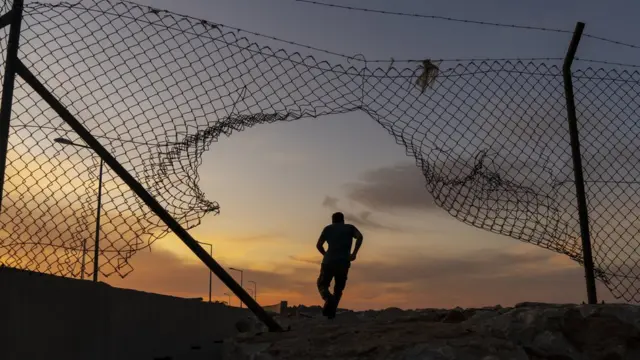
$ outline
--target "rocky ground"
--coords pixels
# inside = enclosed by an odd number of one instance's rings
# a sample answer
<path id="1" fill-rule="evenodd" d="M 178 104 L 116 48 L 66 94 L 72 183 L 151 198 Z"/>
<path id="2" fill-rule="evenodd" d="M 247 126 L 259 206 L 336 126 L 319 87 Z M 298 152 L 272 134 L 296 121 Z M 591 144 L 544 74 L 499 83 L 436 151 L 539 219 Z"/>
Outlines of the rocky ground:
<path id="1" fill-rule="evenodd" d="M 496 307 L 475 309 L 430 309 L 405 311 L 395 308 L 378 311 L 355 312 L 345 311 L 332 320 L 321 317 L 318 309 L 299 309 L 286 316 L 277 317 L 277 321 L 290 330 L 282 333 L 265 332 L 255 323 L 240 323 L 237 328 L 243 333 L 224 342 L 224 359 L 250 360 L 289 359 L 409 359 L 438 360 L 442 359 L 521 360 L 550 360 L 597 359 L 601 360 L 640 359 L 640 306 L 618 304 L 590 305 L 523 303 L 511 308 Z"/>

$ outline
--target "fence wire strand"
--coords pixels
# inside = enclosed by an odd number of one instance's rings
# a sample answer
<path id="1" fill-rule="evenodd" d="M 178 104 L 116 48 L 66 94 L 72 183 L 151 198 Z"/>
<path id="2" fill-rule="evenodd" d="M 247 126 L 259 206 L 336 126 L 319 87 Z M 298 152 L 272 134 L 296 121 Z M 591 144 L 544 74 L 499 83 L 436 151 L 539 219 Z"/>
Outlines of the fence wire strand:
<path id="1" fill-rule="evenodd" d="M 270 48 L 206 22 L 126 2 L 103 0 L 85 0 L 71 4 L 28 3 L 25 7 L 19 56 L 23 62 L 157 200 L 186 228 L 196 227 L 204 215 L 220 211 L 217 202 L 207 199 L 198 184 L 203 153 L 221 137 L 260 124 L 360 111 L 374 119 L 402 145 L 424 174 L 426 189 L 440 206 L 461 222 L 548 249 L 583 263 L 561 68 L 556 60 L 477 60 L 434 63 L 426 60 L 418 67 L 396 68 L 393 63 L 374 68 L 365 63 L 335 65 L 296 53 Z M 78 278 L 85 248 L 86 276 L 91 276 L 99 160 L 92 150 L 54 142 L 61 137 L 82 145 L 81 139 L 18 77 L 15 90 L 1 221 L 0 262 L 5 265 Z M 574 72 L 574 78 L 597 278 L 605 283 L 617 298 L 640 301 L 638 258 L 639 238 L 638 203 L 639 109 L 640 73 L 625 70 L 581 67 Z M 125 276 L 133 270 L 130 261 L 134 255 L 168 233 L 167 227 L 105 166 L 101 218 L 100 273 Z M 4 61 L 8 28 L 4 28 L 0 43 Z"/>

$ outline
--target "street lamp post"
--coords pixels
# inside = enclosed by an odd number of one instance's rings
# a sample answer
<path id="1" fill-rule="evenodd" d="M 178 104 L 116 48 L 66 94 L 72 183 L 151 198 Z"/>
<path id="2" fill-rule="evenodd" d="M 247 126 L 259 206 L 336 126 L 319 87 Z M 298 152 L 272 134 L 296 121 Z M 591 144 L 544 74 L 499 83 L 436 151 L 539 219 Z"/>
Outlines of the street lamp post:
<path id="1" fill-rule="evenodd" d="M 99 247 L 100 225 L 101 201 L 103 174 L 103 168 L 104 162 L 101 157 L 100 162 L 99 176 L 98 193 L 97 206 L 96 223 L 95 238 L 94 261 L 93 281 L 97 283 L 99 267 Z M 57 138 L 53 141 L 66 145 L 69 145 L 88 149 L 92 148 L 85 145 L 75 143 L 65 138 Z M 86 245 L 86 238 L 83 242 L 83 252 L 81 270 L 81 279 L 84 279 L 85 267 Z"/>
<path id="2" fill-rule="evenodd" d="M 211 303 L 212 299 L 212 272 L 210 269 L 209 274 L 209 303 Z M 198 241 L 196 241 L 200 244 L 204 245 L 208 245 L 210 248 L 210 254 L 212 258 L 212 248 L 213 248 L 212 244 Z"/>
<path id="3" fill-rule="evenodd" d="M 240 284 L 241 287 L 243 287 L 243 270 L 231 267 L 228 269 L 240 272 L 241 279 Z M 240 301 L 240 308 L 244 307 L 243 306 L 243 303 L 241 299 L 239 299 Z"/>
<path id="4" fill-rule="evenodd" d="M 231 295 L 227 293 L 225 293 L 223 294 L 228 296 L 228 300 L 227 305 L 230 306 L 231 306 Z"/>
<path id="5" fill-rule="evenodd" d="M 254 295 L 254 301 L 255 299 L 257 303 L 257 283 L 254 281 L 248 281 L 249 283 L 253 283 L 254 287 L 253 291 Z"/>

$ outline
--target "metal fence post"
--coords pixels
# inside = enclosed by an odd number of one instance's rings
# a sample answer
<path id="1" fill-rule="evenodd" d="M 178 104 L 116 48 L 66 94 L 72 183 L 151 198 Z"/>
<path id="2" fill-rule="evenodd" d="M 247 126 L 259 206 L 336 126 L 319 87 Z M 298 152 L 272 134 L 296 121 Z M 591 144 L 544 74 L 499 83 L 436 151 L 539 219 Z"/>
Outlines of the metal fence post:
<path id="1" fill-rule="evenodd" d="M 563 74 L 570 138 L 573 162 L 575 182 L 579 216 L 583 255 L 587 292 L 588 304 L 597 304 L 597 297 L 595 283 L 594 268 L 591 245 L 589 225 L 589 219 L 584 182 L 583 171 L 580 150 L 579 136 L 572 80 L 571 68 L 579 42 L 581 38 L 585 24 L 578 21 L 563 65 Z"/>
<path id="2" fill-rule="evenodd" d="M 96 218 L 94 250 L 94 261 L 93 282 L 97 282 L 99 273 L 99 251 L 100 229 L 100 222 L 101 214 L 102 198 L 103 174 L 104 160 L 100 159 L 99 178 L 98 187 L 97 211 Z"/>
<path id="3" fill-rule="evenodd" d="M 16 66 L 18 62 L 18 54 L 23 5 L 23 0 L 14 0 L 12 10 L 7 14 L 10 18 L 10 27 L 4 76 L 2 97 L 0 105 L 0 213 L 2 210 L 2 202 L 4 191 L 4 185 L 6 162 L 7 153 L 10 128 L 10 122 L 16 73 Z"/>

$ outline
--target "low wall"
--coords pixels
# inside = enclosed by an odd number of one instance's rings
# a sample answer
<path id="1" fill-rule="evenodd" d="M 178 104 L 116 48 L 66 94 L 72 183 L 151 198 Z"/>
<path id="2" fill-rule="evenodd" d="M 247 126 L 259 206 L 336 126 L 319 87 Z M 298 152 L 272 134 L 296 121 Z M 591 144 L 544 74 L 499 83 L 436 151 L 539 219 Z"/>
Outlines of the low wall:
<path id="1" fill-rule="evenodd" d="M 107 284 L 59 277 L 0 267 L 0 360 L 76 359 L 115 360 L 176 359 L 189 352 L 193 346 L 202 348 L 213 347 L 215 342 L 237 333 L 235 325 L 237 321 L 250 315 L 246 309 L 232 308 L 224 305 L 112 287 Z"/>
<path id="2" fill-rule="evenodd" d="M 277 314 L 284 315 L 287 309 L 288 302 L 286 301 L 281 301 L 280 303 L 272 305 L 263 306 L 263 309 L 268 312 L 271 312 Z"/>

